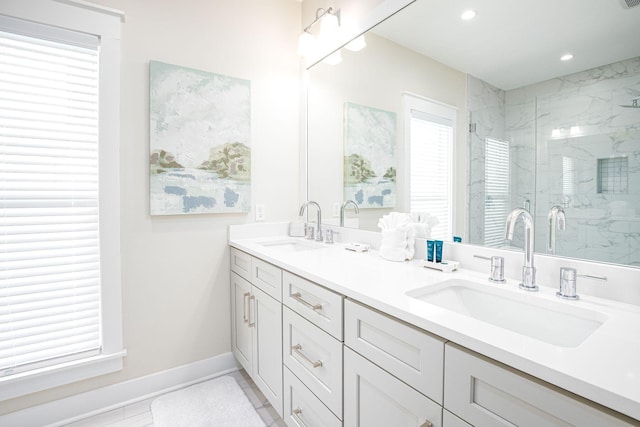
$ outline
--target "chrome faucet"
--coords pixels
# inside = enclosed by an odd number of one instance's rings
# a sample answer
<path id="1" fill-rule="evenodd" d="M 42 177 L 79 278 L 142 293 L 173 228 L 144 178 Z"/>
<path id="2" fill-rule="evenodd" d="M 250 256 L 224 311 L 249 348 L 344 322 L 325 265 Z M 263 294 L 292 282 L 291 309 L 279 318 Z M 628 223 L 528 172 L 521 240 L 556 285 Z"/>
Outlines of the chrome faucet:
<path id="1" fill-rule="evenodd" d="M 522 283 L 519 284 L 520 288 L 529 291 L 537 291 L 538 287 L 535 283 L 535 269 L 533 260 L 534 252 L 534 223 L 531 215 L 525 208 L 516 208 L 511 211 L 507 217 L 505 227 L 505 239 L 512 241 L 516 222 L 521 216 L 524 223 L 524 264 L 522 272 Z"/>
<path id="2" fill-rule="evenodd" d="M 556 248 L 556 229 L 561 230 L 566 230 L 566 218 L 565 213 L 562 207 L 558 205 L 554 205 L 550 210 L 548 216 L 548 232 L 547 253 L 551 254 L 555 254 Z"/>
<path id="3" fill-rule="evenodd" d="M 354 205 L 355 213 L 359 215 L 359 208 L 356 202 L 352 200 L 346 200 L 342 205 L 340 211 L 340 227 L 344 227 L 344 212 L 346 207 L 350 204 Z"/>
<path id="4" fill-rule="evenodd" d="M 314 201 L 307 201 L 302 205 L 300 209 L 299 216 L 303 216 L 305 208 L 307 208 L 307 206 L 311 205 L 315 207 L 317 211 L 317 231 L 315 236 L 315 240 L 318 241 L 323 241 L 322 231 L 321 226 L 321 209 L 318 203 Z"/>

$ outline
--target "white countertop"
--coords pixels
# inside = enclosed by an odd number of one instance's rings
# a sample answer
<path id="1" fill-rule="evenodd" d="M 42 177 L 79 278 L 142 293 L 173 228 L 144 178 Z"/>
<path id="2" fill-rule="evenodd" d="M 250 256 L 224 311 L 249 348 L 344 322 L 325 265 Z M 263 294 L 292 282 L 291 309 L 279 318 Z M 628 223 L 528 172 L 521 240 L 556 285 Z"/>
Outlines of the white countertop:
<path id="1" fill-rule="evenodd" d="M 259 244 L 276 237 L 262 237 L 253 239 L 231 239 L 230 245 L 291 272 L 453 342 L 639 420 L 640 416 L 640 307 L 586 295 L 577 301 L 564 301 L 557 298 L 553 289 L 544 287 L 539 292 L 526 294 L 533 298 L 540 298 L 597 311 L 609 319 L 577 347 L 562 347 L 546 343 L 409 297 L 405 292 L 443 281 L 454 277 L 486 282 L 486 286 L 493 286 L 520 292 L 517 281 L 508 280 L 506 284 L 493 284 L 487 281 L 487 275 L 467 270 L 445 273 L 421 267 L 420 261 L 394 262 L 383 260 L 376 251 L 357 253 L 345 250 L 343 244 L 326 245 L 322 249 L 291 252 Z M 292 239 L 281 235 L 280 239 Z"/>

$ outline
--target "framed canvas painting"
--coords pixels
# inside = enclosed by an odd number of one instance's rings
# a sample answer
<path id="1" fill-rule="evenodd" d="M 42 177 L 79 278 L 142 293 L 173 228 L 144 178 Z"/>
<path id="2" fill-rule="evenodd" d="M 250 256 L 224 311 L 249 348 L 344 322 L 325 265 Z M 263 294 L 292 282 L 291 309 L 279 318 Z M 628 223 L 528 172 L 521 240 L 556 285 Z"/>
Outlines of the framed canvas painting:
<path id="1" fill-rule="evenodd" d="M 396 160 L 395 156 L 396 136 L 396 113 L 351 103 L 345 103 L 344 112 L 344 200 L 354 200 L 360 208 L 383 208 L 394 207 L 396 203 Z"/>
<path id="2" fill-rule="evenodd" d="M 154 61 L 149 64 L 150 86 L 150 213 L 154 215 L 248 212 L 250 208 L 251 168 L 250 121 L 250 81 L 213 73 Z"/>

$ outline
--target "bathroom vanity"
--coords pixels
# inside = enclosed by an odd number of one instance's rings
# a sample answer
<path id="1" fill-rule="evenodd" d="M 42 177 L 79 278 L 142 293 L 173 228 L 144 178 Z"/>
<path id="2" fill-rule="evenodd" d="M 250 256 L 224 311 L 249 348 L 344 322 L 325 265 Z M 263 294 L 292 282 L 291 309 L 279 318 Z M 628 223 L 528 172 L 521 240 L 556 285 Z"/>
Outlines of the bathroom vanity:
<path id="1" fill-rule="evenodd" d="M 587 296 L 577 302 L 555 299 L 555 289 L 542 287 L 540 292 L 528 293 L 518 289 L 515 279 L 501 285 L 488 283 L 486 274 L 464 270 L 448 274 L 421 267 L 419 260 L 401 263 L 383 261 L 375 251 L 360 253 L 346 251 L 343 244 L 329 245 L 286 236 L 286 227 L 279 233 L 253 226 L 235 226 L 230 229 L 232 324 L 232 351 L 289 426 L 483 426 L 506 425 L 532 426 L 549 425 L 640 425 L 640 307 Z M 471 313 L 463 304 L 488 310 Z"/>

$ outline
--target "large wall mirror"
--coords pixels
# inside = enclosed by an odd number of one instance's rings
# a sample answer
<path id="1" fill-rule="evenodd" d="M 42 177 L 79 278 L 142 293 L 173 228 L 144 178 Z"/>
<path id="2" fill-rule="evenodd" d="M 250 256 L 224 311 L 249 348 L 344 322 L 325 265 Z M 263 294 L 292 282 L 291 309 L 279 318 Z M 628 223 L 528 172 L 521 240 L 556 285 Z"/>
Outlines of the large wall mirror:
<path id="1" fill-rule="evenodd" d="M 347 199 L 358 198 L 359 214 L 347 207 L 345 225 L 377 232 L 378 219 L 390 211 L 407 212 L 416 189 L 408 165 L 417 158 L 411 151 L 407 97 L 413 97 L 454 110 L 450 169 L 452 233 L 472 244 L 504 248 L 503 230 L 506 214 L 515 207 L 527 207 L 535 220 L 536 252 L 630 265 L 640 267 L 640 42 L 640 6 L 628 7 L 624 0 L 545 0 L 526 5 L 498 0 L 478 1 L 476 19 L 462 22 L 459 15 L 474 4 L 467 0 L 416 0 L 366 33 L 366 48 L 357 52 L 342 50 L 342 63 L 335 65 L 319 62 L 308 69 L 307 197 L 320 203 L 328 221 L 336 221 L 337 207 Z M 394 171 L 369 172 L 364 178 L 374 193 L 348 191 L 351 148 L 357 138 L 369 141 L 369 159 L 356 158 L 365 166 L 358 172 L 373 170 L 377 156 L 390 157 L 387 148 L 377 149 L 380 140 L 394 140 Z M 555 232 L 555 245 L 549 242 L 549 211 L 554 207 L 565 212 L 566 228 Z M 437 188 L 425 183 L 419 189 L 433 194 Z M 572 53 L 572 60 L 560 61 L 561 55 Z"/>

